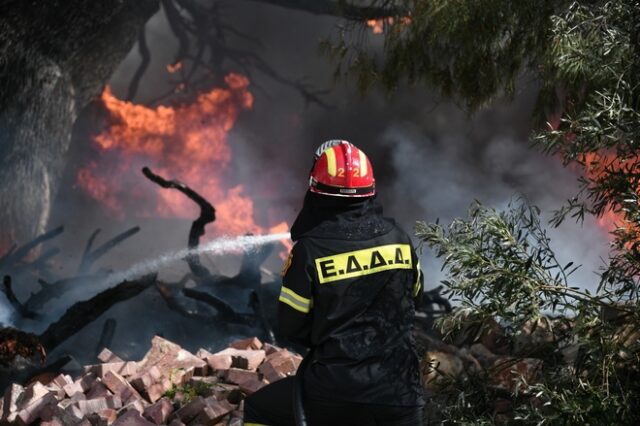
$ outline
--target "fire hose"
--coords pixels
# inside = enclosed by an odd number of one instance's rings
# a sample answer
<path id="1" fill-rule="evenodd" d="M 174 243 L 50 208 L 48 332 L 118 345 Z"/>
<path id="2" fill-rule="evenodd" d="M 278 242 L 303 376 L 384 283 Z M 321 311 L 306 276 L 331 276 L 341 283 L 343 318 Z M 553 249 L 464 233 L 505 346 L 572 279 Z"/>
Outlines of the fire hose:
<path id="1" fill-rule="evenodd" d="M 303 377 L 307 364 L 312 357 L 313 351 L 311 350 L 301 362 L 294 377 L 293 400 L 293 409 L 295 425 L 298 426 L 307 426 L 307 421 L 303 403 L 303 397 L 304 388 Z"/>

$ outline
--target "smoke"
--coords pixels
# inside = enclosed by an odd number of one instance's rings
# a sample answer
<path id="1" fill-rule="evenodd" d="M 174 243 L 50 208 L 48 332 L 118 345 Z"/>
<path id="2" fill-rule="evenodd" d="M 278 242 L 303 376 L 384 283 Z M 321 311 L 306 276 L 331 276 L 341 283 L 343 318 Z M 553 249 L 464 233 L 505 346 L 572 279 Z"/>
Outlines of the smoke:
<path id="1" fill-rule="evenodd" d="M 4 294 L 0 292 L 0 327 L 7 326 L 12 326 L 11 320 L 13 309 L 9 303 L 9 302 Z"/>
<path id="2" fill-rule="evenodd" d="M 487 206 L 501 210 L 520 197 L 540 207 L 543 212 L 543 223 L 549 220 L 553 210 L 559 208 L 560 204 L 577 192 L 576 175 L 562 166 L 561 162 L 538 153 L 529 146 L 526 139 L 520 140 L 497 131 L 495 136 L 479 143 L 456 129 L 464 129 L 464 124 L 457 121 L 455 115 L 449 118 L 451 131 L 446 134 L 430 137 L 425 134 L 425 129 L 407 123 L 390 126 L 383 136 L 382 143 L 391 148 L 391 161 L 396 176 L 387 190 L 402 196 L 394 196 L 394 202 L 409 207 L 401 211 L 400 216 L 405 223 L 416 219 L 430 221 L 438 219 L 445 225 L 458 217 L 465 217 L 470 203 L 476 199 Z M 601 258 L 606 255 L 607 234 L 589 217 L 584 226 L 570 222 L 557 229 L 548 226 L 553 248 L 562 265 L 571 262 L 584 265 L 571 279 L 571 284 L 593 291 L 597 287 L 598 277 L 593 271 L 602 264 Z M 444 278 L 440 268 L 441 262 L 435 259 L 428 249 L 423 254 L 423 266 L 427 265 L 425 276 L 432 286 Z"/>

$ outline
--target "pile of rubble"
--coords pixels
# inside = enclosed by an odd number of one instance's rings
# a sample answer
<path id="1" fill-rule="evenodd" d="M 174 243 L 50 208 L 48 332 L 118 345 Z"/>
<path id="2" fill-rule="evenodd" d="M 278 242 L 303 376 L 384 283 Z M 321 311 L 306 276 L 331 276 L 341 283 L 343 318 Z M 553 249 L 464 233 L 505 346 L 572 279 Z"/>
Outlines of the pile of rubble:
<path id="1" fill-rule="evenodd" d="M 448 339 L 449 343 L 429 338 L 425 345 L 428 349 L 423 358 L 425 388 L 436 393 L 453 381 L 464 378 L 468 373 L 483 373 L 488 380 L 487 384 L 513 393 L 520 382 L 535 383 L 542 371 L 543 361 L 534 356 L 553 343 L 556 336 L 551 321 L 544 318 L 524 325 L 513 345 L 509 343 L 504 330 L 495 320 L 489 320 L 477 326 L 466 326 L 459 332 Z M 575 355 L 572 348 L 568 348 L 565 358 L 570 358 Z"/>
<path id="2" fill-rule="evenodd" d="M 125 361 L 105 348 L 99 355 L 99 364 L 87 366 L 77 379 L 61 374 L 49 380 L 36 381 L 25 387 L 15 384 L 9 387 L 0 401 L 0 424 L 12 424 L 27 425 L 38 421 L 42 426 L 95 425 L 138 426 L 165 424 L 174 425 L 242 425 L 243 399 L 263 386 L 295 373 L 302 358 L 296 354 L 253 338 L 235 341 L 227 349 L 213 354 L 201 348 L 195 355 L 175 344 L 156 335 L 149 350 L 141 361 Z"/>

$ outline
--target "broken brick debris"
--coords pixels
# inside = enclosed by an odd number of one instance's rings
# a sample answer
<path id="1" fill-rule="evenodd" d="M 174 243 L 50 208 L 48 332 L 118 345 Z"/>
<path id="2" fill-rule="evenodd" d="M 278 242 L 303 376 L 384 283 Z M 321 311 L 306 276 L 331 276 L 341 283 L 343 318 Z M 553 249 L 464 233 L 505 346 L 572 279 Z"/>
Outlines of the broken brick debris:
<path id="1" fill-rule="evenodd" d="M 172 342 L 157 336 L 152 339 L 151 347 L 141 361 L 124 360 L 105 347 L 98 356 L 100 363 L 84 367 L 82 375 L 76 378 L 61 374 L 52 378 L 49 383 L 34 382 L 25 387 L 15 384 L 8 387 L 0 401 L 0 424 L 40 424 L 46 426 L 100 426 L 195 425 L 242 425 L 243 398 L 268 384 L 295 373 L 302 358 L 296 354 L 269 344 L 264 344 L 256 337 L 233 341 L 227 349 L 214 353 L 201 348 L 195 355 Z"/>

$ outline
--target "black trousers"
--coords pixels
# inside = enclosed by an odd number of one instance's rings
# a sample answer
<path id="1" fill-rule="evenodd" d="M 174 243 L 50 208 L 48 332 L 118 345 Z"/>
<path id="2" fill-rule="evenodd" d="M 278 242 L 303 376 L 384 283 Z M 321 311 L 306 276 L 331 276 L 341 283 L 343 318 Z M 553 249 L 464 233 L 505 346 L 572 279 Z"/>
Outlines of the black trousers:
<path id="1" fill-rule="evenodd" d="M 422 426 L 422 407 L 406 407 L 370 404 L 346 403 L 327 401 L 308 400 L 304 399 L 304 404 L 307 421 L 309 426 Z M 245 399 L 244 406 L 244 425 L 295 426 L 293 410 L 294 406 L 293 396 L 295 377 L 288 377 L 266 386 Z"/>

